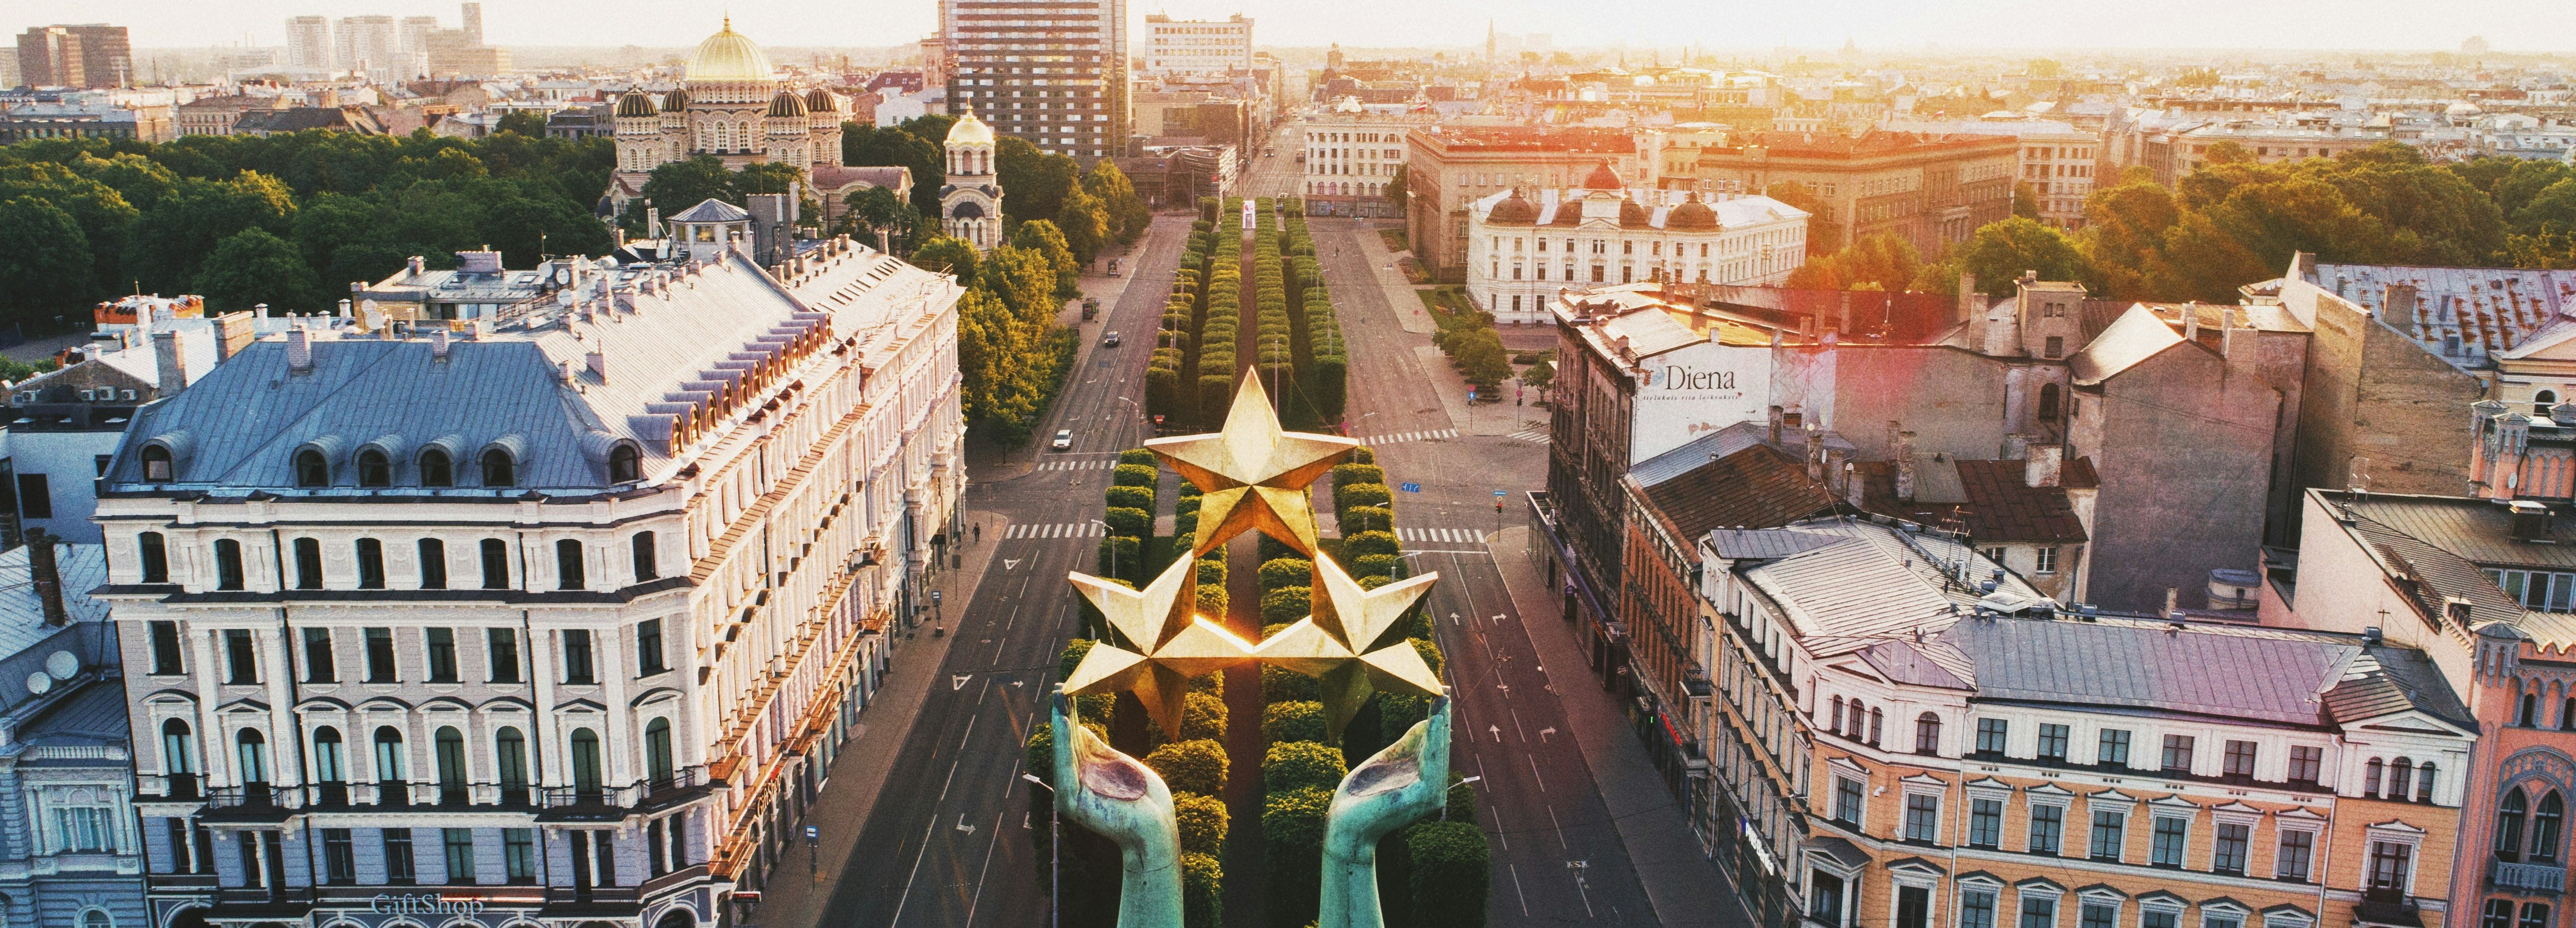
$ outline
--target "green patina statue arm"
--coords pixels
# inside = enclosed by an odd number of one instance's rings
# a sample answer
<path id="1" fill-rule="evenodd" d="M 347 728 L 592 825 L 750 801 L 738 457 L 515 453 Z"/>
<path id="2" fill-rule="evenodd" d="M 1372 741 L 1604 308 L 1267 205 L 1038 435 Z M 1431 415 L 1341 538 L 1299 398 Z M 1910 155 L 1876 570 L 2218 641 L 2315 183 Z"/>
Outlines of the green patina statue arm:
<path id="1" fill-rule="evenodd" d="M 1329 809 L 1324 841 L 1318 928 L 1380 928 L 1384 925 L 1377 888 L 1375 852 L 1381 837 L 1442 810 L 1447 802 L 1451 732 L 1450 699 L 1436 698 L 1427 719 L 1413 726 L 1405 737 L 1349 772 L 1337 789 Z"/>
<path id="2" fill-rule="evenodd" d="M 1066 819 L 1111 839 L 1121 849 L 1122 883 L 1117 928 L 1181 928 L 1183 917 L 1179 840 L 1173 800 L 1166 784 L 1157 774 L 1134 759 L 1113 749 L 1073 718 L 1068 698 L 1059 691 L 1053 698 L 1052 723 L 1056 806 Z"/>

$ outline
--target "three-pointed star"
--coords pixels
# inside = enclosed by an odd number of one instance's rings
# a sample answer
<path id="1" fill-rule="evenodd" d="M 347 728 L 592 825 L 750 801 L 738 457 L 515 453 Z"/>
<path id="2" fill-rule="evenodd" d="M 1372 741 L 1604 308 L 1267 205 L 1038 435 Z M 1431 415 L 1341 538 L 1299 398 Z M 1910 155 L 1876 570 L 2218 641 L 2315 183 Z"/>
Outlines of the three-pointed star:
<path id="1" fill-rule="evenodd" d="M 1110 626 L 1142 653 L 1105 641 L 1097 641 L 1064 683 L 1067 694 L 1133 691 L 1166 734 L 1177 740 L 1190 679 L 1249 660 L 1254 647 L 1222 627 L 1194 614 L 1196 561 L 1190 558 L 1177 560 L 1142 591 L 1077 572 L 1069 576 L 1075 587 L 1100 611 Z"/>
<path id="2" fill-rule="evenodd" d="M 1257 660 L 1318 678 L 1330 736 L 1337 739 L 1345 726 L 1377 691 L 1406 692 L 1436 697 L 1446 692 L 1438 676 L 1400 630 L 1401 617 L 1429 588 L 1438 575 L 1425 574 L 1368 591 L 1326 557 L 1316 557 L 1315 613 L 1263 641 L 1253 651 Z"/>
<path id="3" fill-rule="evenodd" d="M 1203 554 L 1246 530 L 1260 530 L 1310 557 L 1316 549 L 1316 530 L 1307 488 L 1359 444 L 1345 437 L 1284 431 L 1256 375 L 1248 371 L 1235 396 L 1223 429 L 1217 433 L 1148 440 L 1146 447 L 1202 492 L 1193 554 Z"/>

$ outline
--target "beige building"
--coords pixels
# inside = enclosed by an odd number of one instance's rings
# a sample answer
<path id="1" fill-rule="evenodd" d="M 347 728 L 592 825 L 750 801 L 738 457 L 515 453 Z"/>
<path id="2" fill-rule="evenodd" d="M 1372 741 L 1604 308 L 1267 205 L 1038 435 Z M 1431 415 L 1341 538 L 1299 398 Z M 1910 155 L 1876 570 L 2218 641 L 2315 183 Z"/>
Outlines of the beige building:
<path id="1" fill-rule="evenodd" d="M 1174 20 L 1163 14 L 1149 14 L 1145 19 L 1146 34 L 1145 73 L 1151 75 L 1220 75 L 1232 72 L 1249 72 L 1252 68 L 1252 20 L 1238 13 L 1227 20 Z"/>
<path id="2" fill-rule="evenodd" d="M 1478 200 L 1516 187 L 1565 190 L 1581 185 L 1594 169 L 1607 163 L 1626 187 L 1646 175 L 1632 134 L 1624 129 L 1434 126 L 1404 134 L 1408 233 L 1413 254 L 1436 279 L 1464 283 L 1472 207 Z"/>
<path id="3" fill-rule="evenodd" d="M 1823 202 L 1822 214 L 1812 220 L 1809 241 L 1818 250 L 1835 250 L 1860 237 L 1883 233 L 1909 240 L 1928 261 L 1967 238 L 1979 227 L 2011 216 L 2011 187 L 2020 167 L 2020 142 L 2000 136 L 1926 136 L 1908 133 L 1874 131 L 1857 137 L 1777 132 L 1743 135 L 1730 148 L 1702 149 L 1697 160 L 1697 181 L 1706 184 L 1735 184 L 1745 191 L 1766 192 L 1775 184 L 1800 184 Z"/>
<path id="4" fill-rule="evenodd" d="M 2062 229 L 2080 228 L 2084 222 L 2083 206 L 2095 186 L 2096 162 L 2101 150 L 2101 137 L 2061 121 L 2017 119 L 1959 120 L 1939 121 L 1897 119 L 1883 125 L 1886 130 L 1936 136 L 1959 135 L 2011 136 L 2021 141 L 2015 180 L 2029 186 L 2043 222 Z"/>

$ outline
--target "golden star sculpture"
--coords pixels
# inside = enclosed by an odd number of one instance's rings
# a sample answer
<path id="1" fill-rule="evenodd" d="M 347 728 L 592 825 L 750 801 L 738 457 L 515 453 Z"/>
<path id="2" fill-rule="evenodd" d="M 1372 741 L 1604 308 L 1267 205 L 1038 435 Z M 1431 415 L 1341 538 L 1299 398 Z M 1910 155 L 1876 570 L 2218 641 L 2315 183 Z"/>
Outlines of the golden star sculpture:
<path id="1" fill-rule="evenodd" d="M 1246 530 L 1259 530 L 1311 558 L 1316 550 L 1316 530 L 1307 488 L 1359 444 L 1341 436 L 1284 432 L 1256 374 L 1247 372 L 1236 394 L 1223 429 L 1217 433 L 1148 440 L 1145 446 L 1203 492 L 1192 556 L 1201 555 Z"/>
<path id="2" fill-rule="evenodd" d="M 1143 652 L 1127 650 L 1105 640 L 1096 642 L 1064 683 L 1066 694 L 1134 691 L 1154 720 L 1170 738 L 1178 739 L 1189 679 L 1251 660 L 1254 646 L 1222 627 L 1194 614 L 1196 560 L 1177 559 L 1143 591 L 1133 590 L 1113 582 L 1077 572 L 1069 574 L 1074 586 L 1103 614 L 1109 625 Z"/>
<path id="3" fill-rule="evenodd" d="M 1370 590 L 1363 588 L 1328 557 L 1317 556 L 1315 562 L 1314 614 L 1265 639 L 1254 650 L 1255 659 L 1319 679 L 1329 737 L 1338 739 L 1345 726 L 1377 691 L 1407 692 L 1436 697 L 1446 692 L 1440 680 L 1400 630 L 1402 615 L 1436 582 L 1437 573 L 1428 573 Z"/>

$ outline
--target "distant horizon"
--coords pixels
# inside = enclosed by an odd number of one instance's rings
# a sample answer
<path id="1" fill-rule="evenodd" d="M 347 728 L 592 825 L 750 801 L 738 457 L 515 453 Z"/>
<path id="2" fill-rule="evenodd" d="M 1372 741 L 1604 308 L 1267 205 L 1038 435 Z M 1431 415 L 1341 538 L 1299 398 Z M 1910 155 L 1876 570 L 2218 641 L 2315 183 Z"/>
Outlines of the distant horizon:
<path id="1" fill-rule="evenodd" d="M 2454 51 L 2467 37 L 2482 35 L 2498 56 L 2576 53 L 2576 4 L 2559 0 L 2455 0 L 2433 19 L 2411 0 L 2170 0 L 2149 15 L 2107 10 L 2075 0 L 1816 0 L 1803 6 L 1716 11 L 1693 0 L 1627 0 L 1619 16 L 1577 15 L 1532 0 L 1423 0 L 1395 6 L 1369 0 L 1164 0 L 1129 6 L 1138 23 L 1151 12 L 1187 19 L 1220 19 L 1239 12 L 1255 20 L 1255 44 L 1281 48 L 1481 48 L 1488 25 L 1504 35 L 1549 34 L 1555 48 L 1612 50 L 1641 35 L 1670 39 L 1651 47 L 1701 46 L 1712 54 L 1770 53 L 1778 49 L 1831 52 L 1852 41 L 1863 53 L 1892 55 L 2069 52 L 2117 54 L 2416 54 Z M 100 21 L 128 26 L 137 49 L 177 51 L 284 45 L 284 20 L 294 15 L 434 15 L 450 29 L 459 22 L 454 0 L 246 0 L 220 5 L 154 0 L 94 0 L 50 6 L 29 0 L 6 0 L 0 25 L 14 35 L 30 26 Z M 717 29 L 725 13 L 671 0 L 486 1 L 483 12 L 487 40 L 496 45 L 532 48 L 690 48 Z M 814 6 L 775 0 L 736 0 L 728 6 L 734 28 L 769 48 L 878 50 L 912 43 L 935 30 L 935 0 L 872 4 L 866 15 L 818 16 Z M 1415 35 L 1425 40 L 1400 46 L 1373 45 L 1369 37 Z"/>

